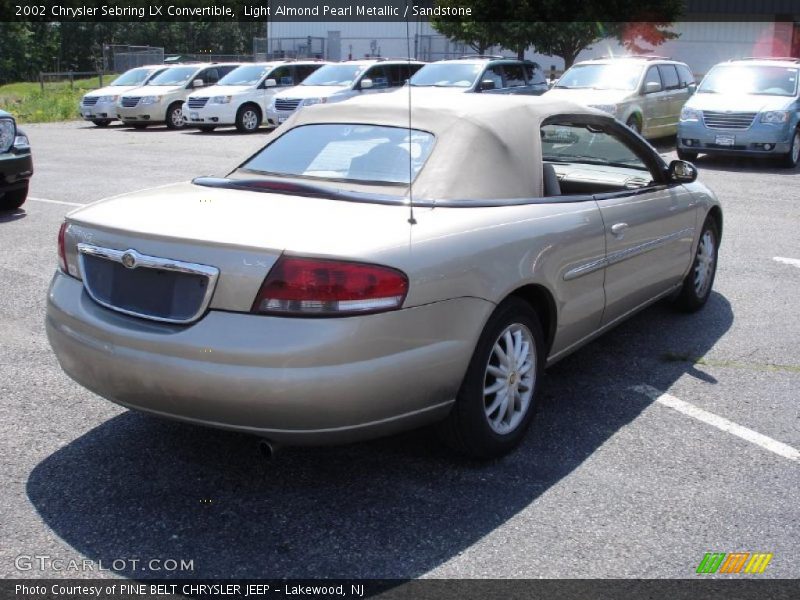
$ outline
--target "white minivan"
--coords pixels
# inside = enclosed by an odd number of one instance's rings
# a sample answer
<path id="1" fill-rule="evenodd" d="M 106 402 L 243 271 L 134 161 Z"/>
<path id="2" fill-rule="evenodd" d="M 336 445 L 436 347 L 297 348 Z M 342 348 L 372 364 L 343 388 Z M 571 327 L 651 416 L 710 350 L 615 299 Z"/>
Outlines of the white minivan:
<path id="1" fill-rule="evenodd" d="M 278 92 L 294 86 L 327 63 L 317 60 L 299 60 L 297 61 L 279 61 L 245 64 L 232 71 L 218 81 L 216 85 L 189 94 L 182 108 L 183 119 L 188 127 L 198 127 L 201 131 L 209 132 L 220 126 L 235 126 L 240 132 L 249 133 L 256 131 L 263 121 L 268 106 L 273 96 Z"/>
<path id="2" fill-rule="evenodd" d="M 274 95 L 267 111 L 267 120 L 270 125 L 276 126 L 284 122 L 299 107 L 321 103 L 337 102 L 366 93 L 376 93 L 392 91 L 404 85 L 425 63 L 413 60 L 377 58 L 373 59 L 355 60 L 329 64 L 316 71 L 297 86 Z"/>

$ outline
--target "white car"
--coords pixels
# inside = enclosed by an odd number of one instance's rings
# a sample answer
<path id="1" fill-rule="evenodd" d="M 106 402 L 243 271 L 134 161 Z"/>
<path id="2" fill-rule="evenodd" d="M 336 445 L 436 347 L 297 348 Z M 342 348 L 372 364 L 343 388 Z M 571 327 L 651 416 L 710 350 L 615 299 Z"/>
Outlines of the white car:
<path id="1" fill-rule="evenodd" d="M 100 127 L 106 127 L 117 118 L 116 105 L 120 96 L 147 83 L 151 79 L 167 69 L 166 65 L 147 65 L 128 70 L 113 81 L 107 86 L 90 92 L 84 95 L 78 107 L 82 118 Z"/>
<path id="2" fill-rule="evenodd" d="M 426 63 L 405 59 L 389 59 L 379 58 L 348 61 L 326 65 L 313 73 L 298 85 L 286 91 L 274 95 L 267 111 L 267 120 L 270 125 L 277 126 L 287 120 L 297 108 L 316 104 L 337 102 L 367 93 L 378 93 L 392 91 L 401 87 Z"/>
<path id="3" fill-rule="evenodd" d="M 185 124 L 182 114 L 182 105 L 192 90 L 216 84 L 223 76 L 238 67 L 240 63 L 202 63 L 198 64 L 182 64 L 170 67 L 151 79 L 144 85 L 121 96 L 116 108 L 118 117 L 124 124 L 143 129 L 149 125 L 165 123 L 169 129 L 181 129 Z"/>
<path id="4" fill-rule="evenodd" d="M 320 61 L 276 61 L 241 65 L 226 75 L 214 86 L 189 94 L 182 108 L 184 120 L 189 127 L 198 127 L 202 131 L 209 132 L 220 126 L 234 126 L 241 132 L 248 133 L 256 131 L 262 123 L 268 106 L 273 96 L 279 91 L 293 86 L 327 63 Z"/>

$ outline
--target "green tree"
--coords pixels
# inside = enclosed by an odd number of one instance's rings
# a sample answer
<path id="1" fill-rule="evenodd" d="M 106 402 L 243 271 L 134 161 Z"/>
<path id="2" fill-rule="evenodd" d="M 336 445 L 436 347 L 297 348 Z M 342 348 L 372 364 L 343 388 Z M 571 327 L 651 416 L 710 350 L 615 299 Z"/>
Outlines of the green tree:
<path id="1" fill-rule="evenodd" d="M 472 8 L 472 15 L 469 19 L 441 17 L 431 18 L 430 23 L 435 30 L 454 41 L 467 44 L 479 54 L 485 54 L 486 50 L 492 46 L 499 45 L 503 39 L 504 29 L 502 24 L 494 20 L 494 10 L 497 4 L 491 0 L 440 0 L 437 4 L 442 7 L 459 8 Z"/>
<path id="2" fill-rule="evenodd" d="M 571 66 L 580 52 L 601 40 L 614 38 L 631 51 L 638 52 L 649 50 L 643 43 L 654 47 L 679 36 L 667 28 L 682 14 L 684 0 L 604 0 L 602 5 L 581 0 L 503 0 L 494 2 L 486 0 L 442 0 L 437 3 L 441 6 L 472 8 L 472 16 L 468 19 L 442 17 L 431 22 L 435 29 L 451 38 L 484 50 L 492 45 L 500 45 L 515 52 L 521 58 L 527 48 L 533 46 L 538 52 L 563 58 L 567 67 Z"/>

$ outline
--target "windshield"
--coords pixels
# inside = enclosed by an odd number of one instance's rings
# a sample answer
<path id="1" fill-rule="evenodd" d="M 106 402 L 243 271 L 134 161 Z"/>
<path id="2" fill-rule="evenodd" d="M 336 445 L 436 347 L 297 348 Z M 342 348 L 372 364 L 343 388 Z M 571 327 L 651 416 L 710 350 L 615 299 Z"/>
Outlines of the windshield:
<path id="1" fill-rule="evenodd" d="M 412 129 L 355 124 L 318 124 L 297 127 L 289 131 L 267 146 L 241 167 L 245 169 L 271 175 L 307 177 L 317 179 L 386 184 L 408 184 L 417 174 L 432 150 L 434 138 L 430 133 Z"/>
<path id="2" fill-rule="evenodd" d="M 181 85 L 187 82 L 197 70 L 197 67 L 172 67 L 148 81 L 147 85 L 158 86 L 172 86 Z"/>
<path id="3" fill-rule="evenodd" d="M 564 73 L 555 87 L 564 89 L 585 88 L 604 90 L 635 90 L 639 83 L 643 69 L 642 65 L 616 63 L 612 64 L 595 64 L 575 65 Z"/>
<path id="4" fill-rule="evenodd" d="M 216 85 L 221 86 L 255 86 L 260 80 L 272 67 L 268 65 L 245 65 L 235 69 L 220 79 Z"/>
<path id="5" fill-rule="evenodd" d="M 131 86 L 143 84 L 146 79 L 153 69 L 147 68 L 135 68 L 126 72 L 112 82 L 111 82 L 110 86 Z"/>
<path id="6" fill-rule="evenodd" d="M 427 65 L 418 71 L 410 80 L 410 85 L 415 86 L 458 87 L 466 88 L 471 86 L 482 69 L 482 65 L 478 64 L 448 64 L 441 63 Z"/>
<path id="7" fill-rule="evenodd" d="M 366 67 L 363 65 L 339 65 L 327 65 L 320 68 L 312 74 L 302 81 L 300 85 L 309 86 L 350 86 L 358 76 Z"/>
<path id="8" fill-rule="evenodd" d="M 794 68 L 771 66 L 745 65 L 715 66 L 705 77 L 698 88 L 698 93 L 747 94 L 785 96 L 795 96 L 797 88 L 798 69 Z"/>

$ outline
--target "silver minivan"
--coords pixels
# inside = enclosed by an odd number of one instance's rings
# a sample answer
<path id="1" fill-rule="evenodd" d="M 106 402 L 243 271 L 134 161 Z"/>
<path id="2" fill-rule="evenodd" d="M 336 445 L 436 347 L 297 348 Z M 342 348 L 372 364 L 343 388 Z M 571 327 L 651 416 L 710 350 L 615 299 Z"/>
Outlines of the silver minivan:
<path id="1" fill-rule="evenodd" d="M 800 161 L 800 58 L 773 58 L 736 59 L 716 65 L 708 72 L 698 88 L 698 92 L 683 108 L 678 132 L 677 151 L 679 157 L 686 160 L 696 160 L 698 153 L 717 155 L 732 155 L 756 157 L 775 157 L 785 168 L 795 168 Z"/>
<path id="2" fill-rule="evenodd" d="M 554 87 L 544 95 L 550 99 L 562 99 L 602 110 L 612 115 L 647 138 L 657 138 L 676 134 L 681 110 L 684 104 L 697 88 L 693 73 L 685 63 L 658 56 L 624 56 L 583 61 L 575 64 L 563 74 Z"/>

